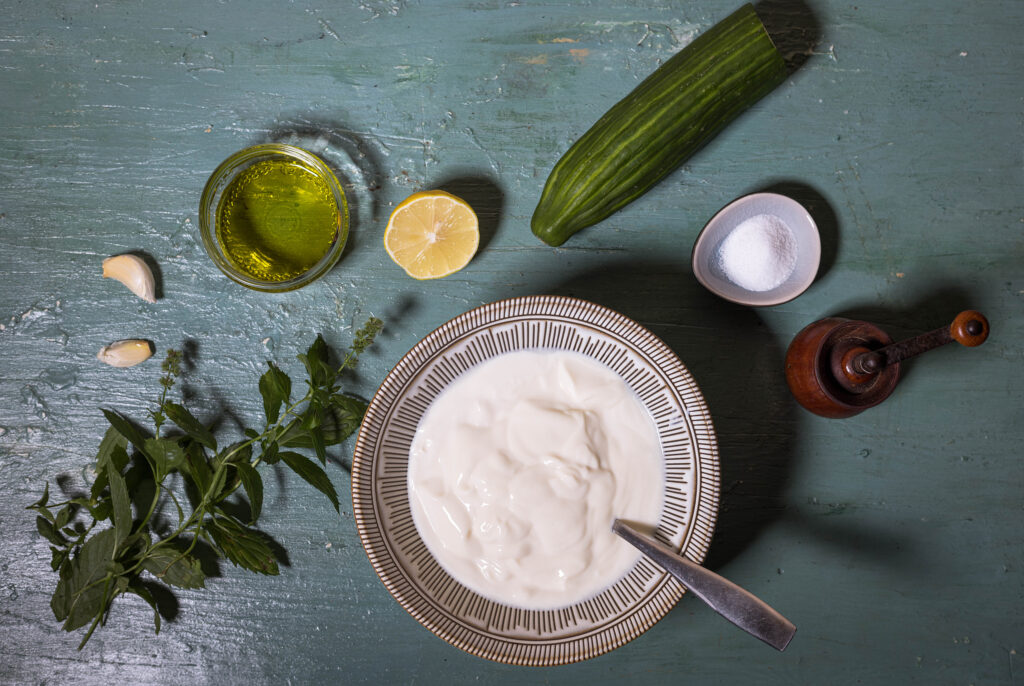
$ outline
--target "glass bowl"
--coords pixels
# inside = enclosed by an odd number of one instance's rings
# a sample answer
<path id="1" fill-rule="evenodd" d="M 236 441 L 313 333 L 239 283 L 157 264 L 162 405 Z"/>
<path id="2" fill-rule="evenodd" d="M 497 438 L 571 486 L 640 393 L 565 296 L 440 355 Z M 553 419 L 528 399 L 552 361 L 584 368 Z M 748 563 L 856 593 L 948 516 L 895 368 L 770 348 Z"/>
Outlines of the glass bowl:
<path id="1" fill-rule="evenodd" d="M 267 292 L 281 292 L 293 290 L 309 284 L 327 273 L 339 260 L 347 240 L 349 224 L 348 204 L 343 190 L 336 176 L 321 159 L 303 149 L 288 145 L 272 143 L 258 145 L 239 151 L 220 164 L 207 181 L 200 200 L 199 226 L 203 245 L 215 265 L 232 280 L 251 289 Z M 233 184 L 256 164 L 282 160 L 289 165 L 280 169 L 300 170 L 301 174 L 310 174 L 325 185 L 336 212 L 333 222 L 333 238 L 324 255 L 297 275 L 263 276 L 254 270 L 246 270 L 225 249 L 217 222 L 227 195 L 232 192 Z M 280 200 L 265 193 L 261 199 L 261 224 L 263 232 L 283 232 L 276 237 L 302 226 L 302 216 L 296 211 L 298 186 L 279 185 L 272 190 L 282 190 Z M 274 252 L 268 249 L 260 256 L 266 258 L 267 264 L 272 263 Z"/>

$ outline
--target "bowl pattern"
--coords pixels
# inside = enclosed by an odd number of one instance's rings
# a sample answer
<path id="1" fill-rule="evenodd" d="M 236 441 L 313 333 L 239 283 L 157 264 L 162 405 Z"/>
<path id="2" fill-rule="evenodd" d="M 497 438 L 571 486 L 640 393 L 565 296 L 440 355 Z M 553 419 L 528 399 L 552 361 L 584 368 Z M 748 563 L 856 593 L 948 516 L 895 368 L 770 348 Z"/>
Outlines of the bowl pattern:
<path id="1" fill-rule="evenodd" d="M 474 309 L 442 325 L 409 351 L 388 375 L 368 407 L 356 442 L 352 473 L 352 496 L 357 529 L 370 561 L 388 590 L 409 613 L 441 638 L 470 653 L 507 664 L 554 665 L 588 659 L 613 649 L 643 633 L 670 610 L 685 591 L 679 583 L 642 556 L 627 574 L 600 594 L 569 606 L 550 610 L 528 610 L 500 604 L 477 594 L 454 580 L 436 561 L 418 535 L 409 505 L 407 475 L 410 446 L 419 422 L 432 400 L 463 372 L 486 359 L 514 350 L 543 348 L 580 352 L 613 369 L 634 391 L 655 419 L 664 455 L 664 506 L 655 534 L 693 560 L 702 562 L 710 542 L 718 506 L 719 472 L 716 441 L 707 408 L 693 378 L 672 351 L 650 331 L 614 311 L 583 300 L 554 296 L 533 296 L 500 301 Z"/>

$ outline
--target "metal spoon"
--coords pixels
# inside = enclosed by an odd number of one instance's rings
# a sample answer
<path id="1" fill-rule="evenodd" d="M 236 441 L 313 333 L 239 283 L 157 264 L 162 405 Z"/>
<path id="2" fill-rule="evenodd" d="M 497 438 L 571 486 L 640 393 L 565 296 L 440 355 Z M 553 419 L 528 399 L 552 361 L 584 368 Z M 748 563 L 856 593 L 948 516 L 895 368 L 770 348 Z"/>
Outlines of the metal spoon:
<path id="1" fill-rule="evenodd" d="M 613 524 L 613 531 L 642 552 L 646 556 L 671 574 L 692 592 L 718 613 L 740 628 L 780 651 L 786 648 L 796 631 L 796 627 L 766 603 L 727 579 L 679 555 L 667 546 L 635 530 L 621 520 L 616 519 Z"/>

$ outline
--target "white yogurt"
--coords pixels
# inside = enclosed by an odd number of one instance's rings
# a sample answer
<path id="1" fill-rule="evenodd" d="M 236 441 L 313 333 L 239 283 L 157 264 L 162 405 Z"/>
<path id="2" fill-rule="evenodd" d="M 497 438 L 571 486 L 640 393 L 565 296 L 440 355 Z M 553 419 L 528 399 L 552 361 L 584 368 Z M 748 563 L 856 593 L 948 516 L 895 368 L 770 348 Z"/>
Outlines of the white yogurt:
<path id="1" fill-rule="evenodd" d="M 605 366 L 581 354 L 538 350 L 507 353 L 482 363 L 457 379 L 436 398 L 421 420 L 411 446 L 408 483 L 412 514 L 421 538 L 444 569 L 465 586 L 494 601 L 529 609 L 564 607 L 596 594 L 619 579 L 636 562 L 638 552 L 610 531 L 616 517 L 655 525 L 660 515 L 663 497 L 663 457 L 657 430 L 649 412 L 621 378 Z"/>

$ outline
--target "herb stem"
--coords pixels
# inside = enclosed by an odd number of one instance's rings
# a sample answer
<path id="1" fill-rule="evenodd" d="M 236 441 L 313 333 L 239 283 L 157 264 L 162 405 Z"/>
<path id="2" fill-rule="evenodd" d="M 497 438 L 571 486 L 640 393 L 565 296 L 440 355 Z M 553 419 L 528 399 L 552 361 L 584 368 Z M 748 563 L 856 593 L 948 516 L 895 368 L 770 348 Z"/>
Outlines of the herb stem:
<path id="1" fill-rule="evenodd" d="M 160 489 L 156 488 L 153 498 L 148 511 L 142 521 L 135 528 L 136 530 L 141 531 L 147 526 L 156 509 L 159 499 Z"/>
<path id="2" fill-rule="evenodd" d="M 108 574 L 104 579 L 98 580 L 82 589 L 82 591 L 97 584 L 101 581 L 105 582 L 103 597 L 103 601 L 100 612 L 98 612 L 78 647 L 78 650 L 82 650 L 93 633 L 105 615 L 108 598 L 109 586 L 111 578 Z"/>
<path id="3" fill-rule="evenodd" d="M 181 506 L 180 502 L 174 493 L 173 490 L 161 483 L 160 488 L 164 490 L 168 495 L 173 502 L 178 512 L 179 523 L 184 520 L 184 512 Z"/>

